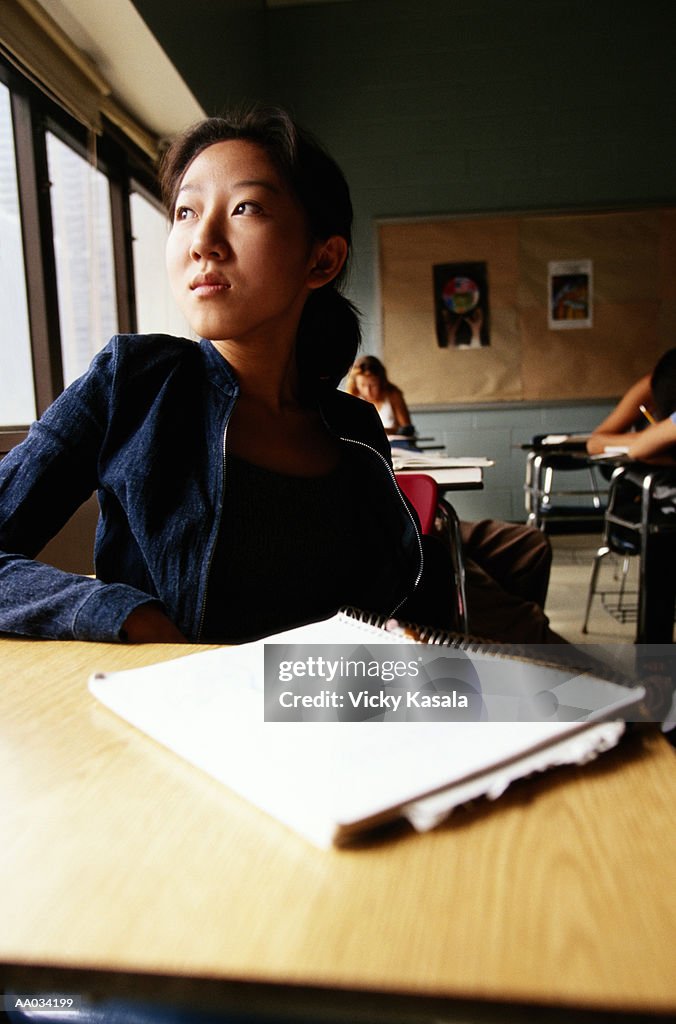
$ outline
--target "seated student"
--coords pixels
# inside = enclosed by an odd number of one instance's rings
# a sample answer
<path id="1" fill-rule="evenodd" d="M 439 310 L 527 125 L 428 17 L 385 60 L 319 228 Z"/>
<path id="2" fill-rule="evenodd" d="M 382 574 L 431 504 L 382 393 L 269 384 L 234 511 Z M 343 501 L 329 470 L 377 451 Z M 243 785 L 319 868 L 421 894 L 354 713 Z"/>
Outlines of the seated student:
<path id="1" fill-rule="evenodd" d="M 401 390 L 389 381 L 384 365 L 375 356 L 367 355 L 357 360 L 353 365 L 348 376 L 346 387 L 347 392 L 370 402 L 376 407 L 386 433 L 391 436 L 396 435 L 414 436 L 415 433 L 408 408 Z"/>
<path id="2" fill-rule="evenodd" d="M 543 610 L 548 587 L 551 564 L 551 548 L 547 537 L 539 530 L 520 524 L 512 524 L 489 519 L 478 522 L 460 522 L 466 573 L 466 591 L 470 632 L 477 636 L 502 642 L 527 643 L 566 643 L 564 639 L 553 631 Z M 401 433 L 402 427 L 413 431 L 411 419 L 402 391 L 388 379 L 386 369 L 375 356 L 365 356 L 356 361 L 348 375 L 347 390 L 375 405 L 388 433 Z"/>
<path id="3" fill-rule="evenodd" d="M 452 602 L 443 607 L 429 584 L 435 559 L 423 560 L 418 525 L 390 475 L 390 448 L 375 411 L 336 389 L 355 357 L 360 335 L 356 310 L 340 291 L 351 243 L 352 208 L 347 183 L 334 161 L 280 109 L 256 109 L 200 122 L 173 142 L 163 161 L 161 184 L 172 223 L 167 244 L 167 266 L 174 295 L 201 342 L 159 335 L 116 335 L 0 465 L 0 632 L 40 637 L 99 641 L 166 642 L 240 642 L 328 616 L 345 604 L 442 626 L 450 624 Z M 67 573 L 33 559 L 95 489 L 101 511 L 95 543 L 96 579 Z M 368 559 L 354 560 L 354 550 L 368 552 Z"/>
<path id="4" fill-rule="evenodd" d="M 587 443 L 587 450 L 592 454 L 601 454 L 607 446 L 627 446 L 630 459 L 646 460 L 671 454 L 669 450 L 676 446 L 676 348 L 671 348 L 659 359 L 653 371 L 636 381 L 628 390 L 608 416 L 593 432 Z M 647 423 L 645 429 L 633 430 L 636 425 L 643 427 Z"/>
<path id="5" fill-rule="evenodd" d="M 631 386 L 616 407 L 591 435 L 586 447 L 593 454 L 601 454 L 607 446 L 625 446 L 630 459 L 676 466 L 676 348 L 671 348 L 659 359 L 653 371 Z M 655 532 L 650 535 L 649 552 L 644 567 L 645 579 L 651 581 L 647 586 L 645 597 L 645 614 L 650 642 L 664 642 L 672 637 L 676 596 L 676 543 L 672 532 Z M 642 470 L 629 466 L 620 480 L 615 498 L 615 509 L 629 521 L 638 521 L 641 514 L 641 500 L 644 478 Z M 655 488 L 653 512 L 657 519 L 670 522 L 676 519 L 676 492 L 671 471 Z M 633 430 L 638 414 L 644 424 L 649 418 L 655 420 L 643 429 Z M 641 414 L 640 406 L 646 410 Z"/>

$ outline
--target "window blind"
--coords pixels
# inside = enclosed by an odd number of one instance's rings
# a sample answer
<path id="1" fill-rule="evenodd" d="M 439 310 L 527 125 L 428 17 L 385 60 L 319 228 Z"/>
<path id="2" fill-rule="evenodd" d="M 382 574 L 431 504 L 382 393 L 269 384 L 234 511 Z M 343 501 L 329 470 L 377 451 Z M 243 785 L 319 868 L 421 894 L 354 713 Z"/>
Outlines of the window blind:
<path id="1" fill-rule="evenodd" d="M 92 132 L 101 135 L 104 116 L 118 127 L 138 146 L 153 159 L 157 157 L 159 139 L 116 101 L 108 84 L 91 59 L 80 52 L 68 36 L 36 0 L 2 0 L 0 7 L 0 52 L 31 81 Z"/>

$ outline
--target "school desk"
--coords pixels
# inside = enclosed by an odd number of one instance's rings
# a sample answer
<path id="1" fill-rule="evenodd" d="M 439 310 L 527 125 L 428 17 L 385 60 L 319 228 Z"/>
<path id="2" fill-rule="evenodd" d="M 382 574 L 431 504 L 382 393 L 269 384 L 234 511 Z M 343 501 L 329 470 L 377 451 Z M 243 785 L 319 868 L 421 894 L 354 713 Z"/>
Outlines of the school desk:
<path id="1" fill-rule="evenodd" d="M 86 681 L 92 671 L 128 668 L 194 652 L 197 646 L 132 646 L 4 639 L 0 641 L 0 784 L 2 791 L 0 866 L 0 984 L 15 990 L 111 994 L 205 1008 L 266 1009 L 310 1021 L 574 1020 L 576 1011 L 676 1012 L 674 893 L 676 889 L 673 825 L 676 791 L 673 750 L 655 730 L 643 727 L 589 766 L 556 770 L 513 786 L 499 801 L 455 812 L 446 825 L 423 836 L 398 828 L 352 849 L 320 851 L 117 718 L 89 695 Z"/>

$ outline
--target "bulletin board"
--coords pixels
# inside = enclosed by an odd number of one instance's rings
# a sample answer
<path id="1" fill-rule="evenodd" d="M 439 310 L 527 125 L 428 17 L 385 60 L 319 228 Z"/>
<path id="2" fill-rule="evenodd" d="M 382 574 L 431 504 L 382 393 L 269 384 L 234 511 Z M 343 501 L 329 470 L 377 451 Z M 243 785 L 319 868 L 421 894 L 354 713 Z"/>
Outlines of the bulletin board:
<path id="1" fill-rule="evenodd" d="M 676 344 L 676 208 L 564 214 L 530 214 L 380 222 L 377 227 L 383 332 L 383 357 L 390 379 L 400 385 L 411 405 L 616 397 L 653 366 L 662 352 Z"/>

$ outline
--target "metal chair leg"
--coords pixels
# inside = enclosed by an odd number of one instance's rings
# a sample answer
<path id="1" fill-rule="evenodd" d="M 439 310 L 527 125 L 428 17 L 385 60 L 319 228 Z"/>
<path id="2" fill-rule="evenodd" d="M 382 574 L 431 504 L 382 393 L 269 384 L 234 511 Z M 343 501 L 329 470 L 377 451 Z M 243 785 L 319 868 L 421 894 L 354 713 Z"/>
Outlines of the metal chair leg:
<path id="1" fill-rule="evenodd" d="M 592 605 L 593 599 L 596 593 L 596 587 L 598 576 L 602 561 L 610 552 L 611 548 L 606 545 L 602 545 L 597 551 L 594 559 L 587 600 L 585 616 L 581 631 L 585 634 L 588 633 L 588 626 Z"/>
<path id="2" fill-rule="evenodd" d="M 543 490 L 546 486 L 543 482 L 544 459 L 542 454 L 538 452 L 530 452 L 527 461 L 525 493 L 526 495 L 527 525 L 535 528 L 542 529 L 543 524 L 541 512 L 544 503 L 542 500 Z"/>
<path id="3" fill-rule="evenodd" d="M 590 515 L 597 518 L 604 510 L 604 493 L 600 487 L 596 467 L 589 462 L 585 453 L 566 452 L 553 446 L 550 450 L 534 448 L 528 452 L 524 487 L 526 518 L 527 525 L 545 531 L 549 522 L 573 520 L 581 521 L 586 518 L 587 507 L 579 509 L 565 500 L 559 504 L 558 495 L 584 497 Z M 555 474 L 571 471 L 578 473 L 584 470 L 588 473 L 589 486 L 580 490 L 577 484 L 557 489 Z"/>
<path id="4" fill-rule="evenodd" d="M 620 609 L 623 609 L 623 603 L 627 580 L 629 569 L 629 557 L 624 555 L 622 567 L 622 571 L 618 596 L 618 604 Z"/>
<path id="5" fill-rule="evenodd" d="M 598 484 L 598 483 L 594 465 L 588 465 L 588 471 L 590 480 L 592 495 L 592 503 L 595 509 L 601 509 L 603 505 L 602 498 Z"/>

